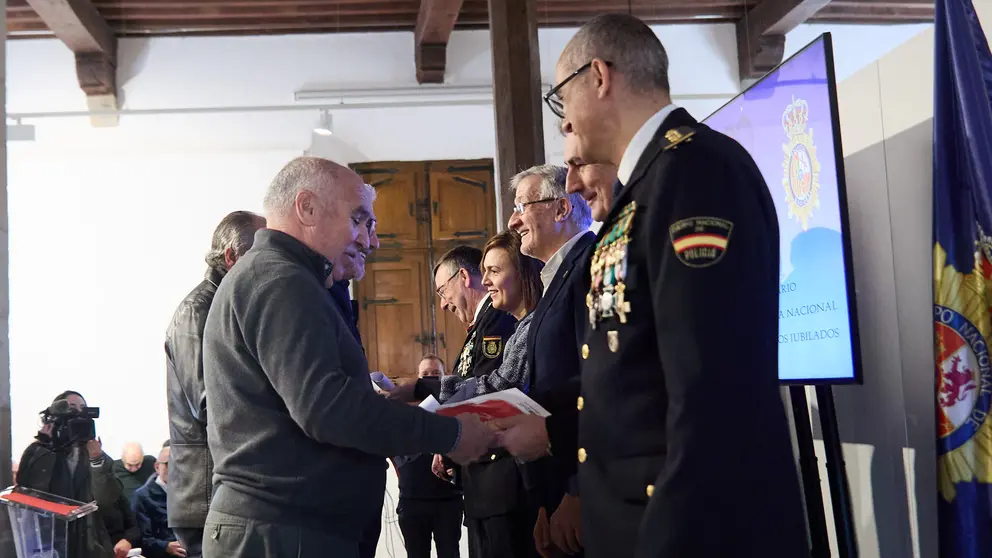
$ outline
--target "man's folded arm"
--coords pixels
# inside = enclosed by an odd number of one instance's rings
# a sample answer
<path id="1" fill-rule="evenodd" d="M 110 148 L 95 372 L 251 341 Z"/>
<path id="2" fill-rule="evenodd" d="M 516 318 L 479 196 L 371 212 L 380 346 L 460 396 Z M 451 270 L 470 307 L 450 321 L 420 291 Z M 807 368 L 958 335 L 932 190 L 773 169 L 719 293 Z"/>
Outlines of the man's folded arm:
<path id="1" fill-rule="evenodd" d="M 367 375 L 356 371 L 367 369 L 360 350 L 352 351 L 357 358 L 349 362 L 344 362 L 338 343 L 355 343 L 323 290 L 314 278 L 300 274 L 276 279 L 260 284 L 246 310 L 243 331 L 252 339 L 246 339 L 274 388 L 283 400 L 294 421 L 311 437 L 319 442 L 357 449 L 374 455 L 389 456 L 423 453 L 449 453 L 457 443 L 461 427 L 456 419 L 432 414 L 415 407 L 389 400 L 375 393 Z"/>

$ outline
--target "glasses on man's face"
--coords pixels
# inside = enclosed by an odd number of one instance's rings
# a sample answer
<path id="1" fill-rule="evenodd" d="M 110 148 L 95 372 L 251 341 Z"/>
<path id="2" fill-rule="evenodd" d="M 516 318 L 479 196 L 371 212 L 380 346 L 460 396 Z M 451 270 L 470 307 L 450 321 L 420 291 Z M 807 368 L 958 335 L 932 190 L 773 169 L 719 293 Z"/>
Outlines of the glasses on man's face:
<path id="1" fill-rule="evenodd" d="M 513 211 L 518 214 L 523 214 L 527 206 L 540 203 L 553 202 L 563 198 L 557 197 L 550 197 L 538 200 L 523 202 L 515 203 Z"/>
<path id="2" fill-rule="evenodd" d="M 591 61 L 580 67 L 556 85 L 551 88 L 543 97 L 544 101 L 552 112 L 559 118 L 565 118 L 563 102 L 559 92 L 564 86 L 583 72 L 591 68 L 593 62 Z M 612 67 L 613 63 L 609 61 L 604 61 L 607 67 Z"/>
<path id="3" fill-rule="evenodd" d="M 455 277 L 459 275 L 461 269 L 459 268 L 443 283 L 438 287 L 436 291 L 439 297 L 443 299 L 447 300 L 445 296 L 446 289 L 448 285 Z"/>

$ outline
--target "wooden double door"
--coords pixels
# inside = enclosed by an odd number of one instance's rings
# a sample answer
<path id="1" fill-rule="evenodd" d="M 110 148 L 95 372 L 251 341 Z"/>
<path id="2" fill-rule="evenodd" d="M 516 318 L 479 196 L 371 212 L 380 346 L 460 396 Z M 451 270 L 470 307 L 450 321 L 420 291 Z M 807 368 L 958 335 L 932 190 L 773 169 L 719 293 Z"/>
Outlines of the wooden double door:
<path id="1" fill-rule="evenodd" d="M 443 310 L 434 288 L 432 270 L 437 260 L 452 247 L 465 244 L 481 248 L 496 231 L 496 190 L 492 159 L 464 161 L 386 162 L 353 164 L 352 168 L 377 190 L 374 206 L 380 247 L 368 258 L 364 280 L 353 284 L 353 296 L 358 305 L 360 329 L 371 371 L 381 371 L 391 378 L 415 377 L 418 364 L 424 354 L 438 354 L 450 370 L 466 336 L 466 326 L 451 313 Z"/>

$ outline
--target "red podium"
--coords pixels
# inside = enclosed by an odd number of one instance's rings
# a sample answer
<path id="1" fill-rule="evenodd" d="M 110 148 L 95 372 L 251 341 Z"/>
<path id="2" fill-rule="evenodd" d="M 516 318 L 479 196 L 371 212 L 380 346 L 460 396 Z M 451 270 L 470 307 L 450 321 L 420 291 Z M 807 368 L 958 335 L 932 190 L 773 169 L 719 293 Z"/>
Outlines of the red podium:
<path id="1" fill-rule="evenodd" d="M 14 486 L 0 492 L 0 502 L 6 506 L 11 525 L 18 558 L 77 558 L 68 554 L 67 543 L 69 524 L 97 510 L 96 502 L 83 503 L 47 493 L 18 486 Z"/>

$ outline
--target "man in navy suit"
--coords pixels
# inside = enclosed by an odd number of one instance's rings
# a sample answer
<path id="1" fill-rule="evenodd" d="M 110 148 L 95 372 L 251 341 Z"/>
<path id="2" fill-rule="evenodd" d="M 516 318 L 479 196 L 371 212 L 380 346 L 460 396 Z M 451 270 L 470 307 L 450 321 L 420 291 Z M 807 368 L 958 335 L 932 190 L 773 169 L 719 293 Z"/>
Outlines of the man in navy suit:
<path id="1" fill-rule="evenodd" d="M 584 332 L 584 326 L 574 310 L 582 304 L 574 295 L 573 280 L 596 236 L 588 230 L 592 220 L 590 208 L 580 195 L 566 193 L 567 168 L 550 165 L 540 165 L 521 172 L 511 179 L 510 186 L 514 193 L 515 208 L 508 225 L 522 236 L 522 252 L 545 263 L 541 276 L 545 293 L 534 312 L 527 348 L 531 378 L 528 394 L 550 412 L 546 427 L 559 435 L 556 439 L 570 440 L 569 445 L 576 446 L 578 421 L 575 402 L 579 392 L 579 340 Z M 524 478 L 530 495 L 540 510 L 534 533 L 536 546 L 543 555 L 550 551 L 552 544 L 570 555 L 580 551 L 580 517 L 575 477 L 576 467 L 573 446 L 524 467 Z"/>
<path id="2" fill-rule="evenodd" d="M 373 250 L 378 249 L 379 241 L 376 232 L 377 221 L 373 212 L 366 224 L 370 241 L 367 251 L 361 250 L 353 254 L 344 253 L 332 262 L 332 271 L 327 284 L 329 293 L 349 329 L 360 345 L 363 345 L 359 329 L 354 305 L 350 295 L 349 285 L 352 280 L 359 281 L 364 277 L 366 260 Z M 363 532 L 359 547 L 359 558 L 374 558 L 381 531 L 381 517 L 376 517 L 367 524 Z M 371 206 L 376 198 L 376 192 L 373 186 L 365 183 L 365 192 Z M 383 470 L 389 469 L 384 460 Z M 383 486 L 385 486 L 385 473 L 382 479 Z"/>

